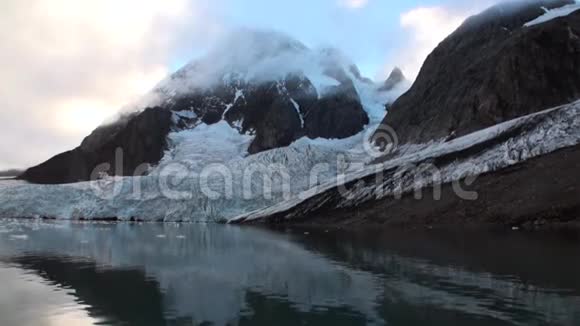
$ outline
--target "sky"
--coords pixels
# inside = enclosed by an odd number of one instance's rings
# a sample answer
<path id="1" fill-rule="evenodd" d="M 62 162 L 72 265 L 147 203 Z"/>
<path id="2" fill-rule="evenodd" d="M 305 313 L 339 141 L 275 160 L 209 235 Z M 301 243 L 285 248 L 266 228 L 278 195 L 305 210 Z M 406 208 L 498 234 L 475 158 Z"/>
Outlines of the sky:
<path id="1" fill-rule="evenodd" d="M 454 0 L 176 0 L 155 1 L 151 0 L 1 0 L 0 5 L 0 123 L 0 170 L 33 166 L 59 153 L 76 147 L 92 130 L 127 104 L 144 94 L 163 78 L 189 61 L 204 54 L 221 36 L 240 27 L 274 30 L 288 34 L 311 47 L 328 46 L 339 48 L 360 68 L 363 74 L 378 81 L 384 79 L 395 66 L 401 67 L 410 80 L 415 78 L 424 60 L 431 50 L 469 16 L 487 8 L 499 0 L 458 1 Z"/>

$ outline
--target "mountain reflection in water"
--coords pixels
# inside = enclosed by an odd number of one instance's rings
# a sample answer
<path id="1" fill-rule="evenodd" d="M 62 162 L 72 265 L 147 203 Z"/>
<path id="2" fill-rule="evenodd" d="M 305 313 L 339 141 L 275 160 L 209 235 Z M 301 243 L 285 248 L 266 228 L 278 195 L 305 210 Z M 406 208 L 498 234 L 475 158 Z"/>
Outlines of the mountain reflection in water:
<path id="1" fill-rule="evenodd" d="M 540 234 L 499 233 L 462 231 L 404 231 L 358 232 L 311 230 L 288 230 L 276 231 L 234 226 L 213 225 L 69 223 L 3 220 L 0 224 L 0 281 L 7 285 L 0 294 L 0 325 L 59 325 L 68 320 L 76 320 L 71 324 L 140 325 L 344 325 L 580 325 L 580 263 L 578 259 L 580 238 L 576 233 Z"/>

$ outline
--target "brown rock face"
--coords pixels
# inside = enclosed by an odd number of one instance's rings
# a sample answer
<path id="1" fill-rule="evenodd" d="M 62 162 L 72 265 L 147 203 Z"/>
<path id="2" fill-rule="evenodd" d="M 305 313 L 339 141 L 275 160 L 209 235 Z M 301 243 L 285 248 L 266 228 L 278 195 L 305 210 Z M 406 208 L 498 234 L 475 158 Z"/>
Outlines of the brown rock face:
<path id="1" fill-rule="evenodd" d="M 332 87 L 327 94 L 320 97 L 315 88 L 308 79 L 289 76 L 286 80 L 245 87 L 245 93 L 244 97 L 235 102 L 231 108 L 224 113 L 224 118 L 230 125 L 235 126 L 243 133 L 249 133 L 257 135 L 247 151 L 252 154 L 279 147 L 287 146 L 299 138 L 305 136 L 312 138 L 344 138 L 352 136 L 363 130 L 364 126 L 369 123 L 369 119 L 360 102 L 360 98 L 351 80 L 343 80 L 340 85 Z"/>
<path id="2" fill-rule="evenodd" d="M 482 13 L 470 18 L 457 30 L 442 42 L 427 58 L 416 81 L 410 90 L 396 101 L 390 109 L 383 123 L 395 128 L 402 143 L 418 143 L 445 138 L 451 135 L 461 136 L 504 121 L 559 105 L 568 103 L 580 97 L 580 11 L 539 25 L 524 28 L 524 24 L 545 13 L 543 7 L 549 9 L 563 6 L 575 2 L 566 0 L 546 1 L 536 0 L 504 4 L 493 7 Z"/>

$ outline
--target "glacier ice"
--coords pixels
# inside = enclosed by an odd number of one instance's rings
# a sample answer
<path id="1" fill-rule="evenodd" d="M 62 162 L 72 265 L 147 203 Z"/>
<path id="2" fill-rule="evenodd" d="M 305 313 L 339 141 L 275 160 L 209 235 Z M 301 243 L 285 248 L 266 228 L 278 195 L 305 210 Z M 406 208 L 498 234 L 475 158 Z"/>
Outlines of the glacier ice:
<path id="1" fill-rule="evenodd" d="M 402 147 L 398 155 L 383 163 L 370 165 L 371 159 L 365 149 L 367 138 L 376 126 L 370 125 L 367 131 L 346 139 L 336 140 L 302 138 L 289 146 L 249 156 L 246 151 L 250 136 L 240 134 L 223 122 L 211 126 L 201 125 L 193 129 L 174 132 L 169 136 L 173 147 L 166 154 L 159 166 L 152 169 L 147 177 L 111 177 L 97 181 L 65 185 L 36 185 L 17 183 L 0 183 L 0 217 L 49 217 L 67 219 L 116 217 L 125 220 L 133 218 L 158 221 L 239 221 L 259 218 L 286 210 L 339 184 L 362 178 L 380 171 L 414 164 L 490 142 L 496 141 L 475 154 L 442 167 L 441 172 L 442 183 L 464 176 L 496 170 L 539 155 L 580 143 L 580 101 L 571 104 L 516 119 L 454 140 Z M 402 191 L 417 186 L 417 182 L 429 184 L 428 176 L 423 180 L 406 180 L 401 184 L 395 184 L 400 180 L 386 179 L 379 189 L 386 190 L 377 193 L 377 185 L 352 189 L 340 205 L 352 206 L 378 196 L 387 196 L 397 189 Z M 364 99 L 366 103 L 381 103 L 375 99 Z M 518 129 L 516 136 L 505 136 Z M 265 178 L 271 183 L 264 188 Z M 250 179 L 245 177 L 250 170 Z"/>
<path id="2" fill-rule="evenodd" d="M 414 145 L 401 148 L 399 155 L 385 162 L 368 166 L 356 172 L 339 175 L 337 179 L 310 189 L 288 200 L 266 208 L 243 214 L 230 220 L 236 223 L 263 219 L 273 215 L 282 215 L 285 219 L 299 218 L 315 210 L 327 200 L 325 193 L 341 187 L 341 199 L 335 207 L 354 207 L 366 201 L 408 192 L 437 182 L 441 184 L 454 181 L 469 176 L 473 176 L 507 167 L 532 158 L 563 148 L 580 144 L 580 100 L 573 103 L 515 119 L 447 142 L 443 141 L 430 144 Z M 481 146 L 484 148 L 478 149 L 475 153 L 438 167 L 429 166 L 429 160 Z M 344 185 L 373 176 L 373 181 L 361 183 L 349 189 Z M 396 170 L 402 173 L 409 172 L 411 177 L 407 178 L 384 173 L 382 172 Z M 302 204 L 302 208 L 293 212 L 292 208 Z M 422 171 L 431 168 L 435 171 Z M 310 200 L 317 196 L 318 200 Z"/>
<path id="3" fill-rule="evenodd" d="M 403 83 L 390 92 L 378 92 L 376 86 L 357 79 L 349 69 L 343 69 L 354 84 L 370 122 L 363 132 L 346 139 L 300 139 L 287 146 L 248 156 L 247 149 L 254 136 L 242 133 L 224 121 L 212 125 L 198 124 L 189 129 L 173 131 L 168 137 L 170 147 L 157 167 L 152 167 L 147 176 L 131 177 L 108 177 L 97 181 L 63 185 L 37 185 L 0 181 L 0 217 L 43 217 L 65 219 L 138 219 L 156 221 L 240 221 L 255 219 L 286 210 L 334 187 L 374 174 L 379 171 L 410 165 L 500 139 L 467 158 L 450 163 L 439 170 L 443 183 L 463 176 L 496 170 L 539 155 L 580 143 L 580 101 L 510 121 L 454 140 L 404 146 L 389 160 L 380 164 L 371 164 L 375 158 L 369 154 L 369 137 L 385 116 L 385 103 L 392 102 L 410 86 Z M 218 50 L 226 53 L 224 61 L 216 60 L 210 65 L 194 63 L 187 66 L 177 75 L 162 82 L 157 88 L 165 96 L 175 96 L 194 87 L 206 86 L 228 77 L 225 70 L 248 78 L 277 78 L 300 68 L 319 88 L 319 92 L 337 81 L 325 75 L 322 62 L 347 62 L 337 53 L 329 50 L 309 51 L 300 44 L 274 35 L 269 46 L 230 53 L 227 47 Z M 340 204 L 352 207 L 371 198 L 380 198 L 430 182 L 429 178 L 410 180 L 385 179 L 380 183 L 351 189 Z M 193 111 L 174 112 L 175 119 L 195 118 Z M 234 102 L 244 98 L 244 90 L 236 89 Z M 297 66 L 280 65 L 290 55 Z M 517 135 L 503 137 L 517 129 Z M 264 50 L 277 49 L 272 55 Z M 242 44 L 253 44 L 245 39 Z M 154 101 L 148 96 L 143 101 Z"/>
<path id="4" fill-rule="evenodd" d="M 157 167 L 152 167 L 147 176 L 131 177 L 107 177 L 97 181 L 63 185 L 0 184 L 0 217 L 42 217 L 64 219 L 102 219 L 117 218 L 123 220 L 135 219 L 158 221 L 225 221 L 243 213 L 270 206 L 334 178 L 338 174 L 359 169 L 370 160 L 365 150 L 369 136 L 385 115 L 384 103 L 392 101 L 404 91 L 404 87 L 386 93 L 376 91 L 377 86 L 353 79 L 362 103 L 371 120 L 365 131 L 346 139 L 311 139 L 304 137 L 284 148 L 279 148 L 249 156 L 246 149 L 254 136 L 241 134 L 224 121 L 212 125 L 200 124 L 190 129 L 173 131 L 168 137 L 170 147 Z M 175 112 L 176 119 L 192 117 L 192 112 Z M 236 98 L 244 97 L 241 91 L 236 93 Z"/>

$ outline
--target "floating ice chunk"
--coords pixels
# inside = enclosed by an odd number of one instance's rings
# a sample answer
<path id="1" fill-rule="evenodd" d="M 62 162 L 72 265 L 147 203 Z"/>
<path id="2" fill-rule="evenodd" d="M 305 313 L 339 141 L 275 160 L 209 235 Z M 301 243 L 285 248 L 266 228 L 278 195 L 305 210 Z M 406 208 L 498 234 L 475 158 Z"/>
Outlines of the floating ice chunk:
<path id="1" fill-rule="evenodd" d="M 25 234 L 12 234 L 14 235 L 10 235 L 10 238 L 14 240 L 28 240 L 29 236 Z"/>

